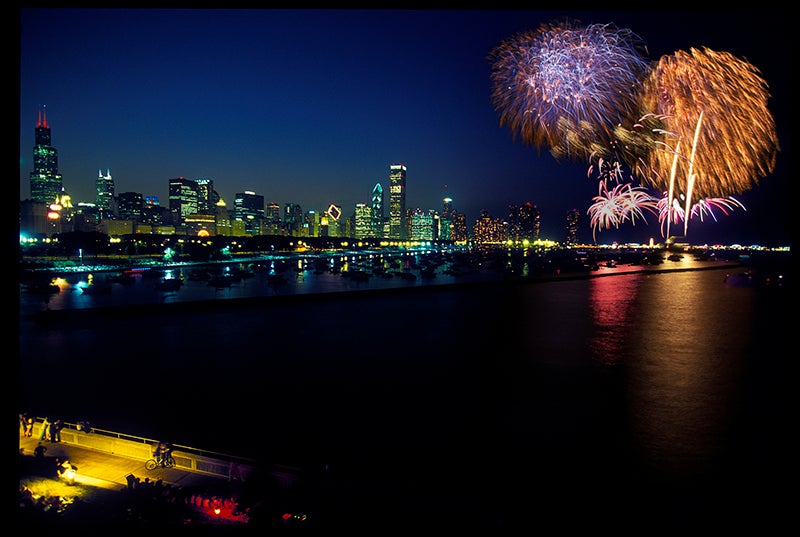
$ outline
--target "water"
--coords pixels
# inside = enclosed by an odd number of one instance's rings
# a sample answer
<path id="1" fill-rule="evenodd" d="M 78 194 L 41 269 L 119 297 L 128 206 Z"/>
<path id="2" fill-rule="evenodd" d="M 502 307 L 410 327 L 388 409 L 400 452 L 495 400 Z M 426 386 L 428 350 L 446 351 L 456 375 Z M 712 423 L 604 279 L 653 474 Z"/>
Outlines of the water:
<path id="1" fill-rule="evenodd" d="M 60 414 L 69 421 L 87 418 L 99 427 L 306 468 L 325 468 L 342 486 L 328 500 L 327 516 L 389 524 L 401 520 L 452 527 L 557 527 L 562 531 L 601 527 L 655 533 L 670 529 L 767 528 L 788 505 L 775 483 L 792 462 L 784 445 L 790 425 L 788 288 L 731 287 L 723 282 L 728 269 L 625 274 L 617 267 L 618 275 L 537 283 L 485 283 L 467 287 L 419 286 L 403 294 L 313 294 L 301 300 L 268 301 L 232 309 L 198 308 L 144 316 L 99 316 L 56 324 L 20 323 L 20 402 L 35 415 Z M 62 290 L 57 300 L 81 299 Z M 189 281 L 175 296 L 189 295 Z M 251 278 L 240 289 L 259 286 Z"/>
<path id="2" fill-rule="evenodd" d="M 407 288 L 468 282 L 495 281 L 503 278 L 503 272 L 485 266 L 468 274 L 453 275 L 445 272 L 448 265 L 438 265 L 435 277 L 425 278 L 420 270 L 420 262 L 428 256 L 421 254 L 397 254 L 390 256 L 344 254 L 336 257 L 328 256 L 321 262 L 323 270 L 316 270 L 314 260 L 310 256 L 192 266 L 168 268 L 147 267 L 125 271 L 87 271 L 61 274 L 56 280 L 60 292 L 52 294 L 26 292 L 25 281 L 20 284 L 20 303 L 23 316 L 38 310 L 84 309 L 139 304 L 149 304 L 305 294 L 336 293 L 375 289 Z M 363 281 L 347 277 L 351 272 L 372 270 L 373 263 L 385 268 L 386 278 L 375 274 Z M 208 281 L 208 275 L 225 275 L 237 274 L 246 276 L 222 288 Z M 90 294 L 83 291 L 94 283 L 106 285 L 111 282 L 107 293 Z M 158 286 L 165 279 L 183 281 L 178 289 L 163 289 Z M 112 277 L 124 275 L 131 276 L 125 283 L 120 283 Z M 274 284 L 269 278 L 276 275 L 283 278 Z M 411 279 L 401 277 L 401 273 L 412 274 Z M 333 271 L 332 266 L 342 270 Z"/>

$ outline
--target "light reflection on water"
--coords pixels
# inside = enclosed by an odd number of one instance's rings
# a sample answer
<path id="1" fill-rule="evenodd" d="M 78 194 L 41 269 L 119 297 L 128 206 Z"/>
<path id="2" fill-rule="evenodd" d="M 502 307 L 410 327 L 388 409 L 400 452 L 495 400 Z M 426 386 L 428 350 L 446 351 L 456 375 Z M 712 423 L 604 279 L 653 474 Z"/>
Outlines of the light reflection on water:
<path id="1" fill-rule="evenodd" d="M 631 429 L 639 440 L 640 454 L 651 468 L 656 469 L 663 475 L 694 471 L 721 455 L 731 438 L 729 428 L 741 404 L 741 377 L 752 342 L 753 306 L 753 289 L 733 289 L 719 283 L 719 275 L 712 272 L 646 276 L 648 285 L 642 285 L 636 301 L 637 319 L 631 337 L 630 363 L 627 388 L 631 399 Z"/>
<path id="2" fill-rule="evenodd" d="M 514 383 L 508 397 L 515 402 L 507 408 L 517 436 L 529 438 L 531 447 L 542 439 L 541 428 L 547 431 L 545 438 L 559 437 L 566 451 L 581 457 L 581 451 L 627 458 L 633 475 L 655 479 L 662 483 L 676 483 L 686 479 L 718 479 L 726 464 L 746 450 L 737 437 L 744 431 L 741 420 L 754 402 L 747 399 L 747 370 L 758 369 L 759 347 L 767 354 L 789 336 L 780 330 L 780 307 L 767 311 L 755 300 L 766 291 L 724 285 L 725 270 L 679 272 L 630 274 L 528 286 L 505 294 L 505 305 L 515 313 L 502 333 L 512 344 L 509 352 L 528 365 L 509 374 Z M 786 301 L 789 294 L 777 290 L 769 298 Z M 753 331 L 757 322 L 770 328 L 764 334 Z M 747 455 L 738 462 L 746 466 L 754 463 Z"/>
<path id="3" fill-rule="evenodd" d="M 590 351 L 595 360 L 606 365 L 612 365 L 618 362 L 623 356 L 625 340 L 629 337 L 634 324 L 633 314 L 641 280 L 645 277 L 642 273 L 623 276 L 596 278 L 591 280 L 590 285 L 589 308 L 591 312 L 594 329 L 592 333 L 590 344 Z"/>

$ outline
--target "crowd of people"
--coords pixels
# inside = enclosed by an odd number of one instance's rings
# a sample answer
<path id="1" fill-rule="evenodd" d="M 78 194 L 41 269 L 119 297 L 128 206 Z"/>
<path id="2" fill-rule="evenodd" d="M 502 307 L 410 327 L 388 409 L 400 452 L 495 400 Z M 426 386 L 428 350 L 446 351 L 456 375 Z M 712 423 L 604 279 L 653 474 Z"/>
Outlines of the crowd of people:
<path id="1" fill-rule="evenodd" d="M 65 425 L 59 417 L 51 421 L 48 417 L 44 417 L 38 438 L 41 441 L 47 441 L 53 443 L 57 443 L 61 441 L 61 431 Z M 36 421 L 33 417 L 24 412 L 19 414 L 20 428 L 20 435 L 26 437 L 32 437 L 33 433 L 34 425 Z"/>

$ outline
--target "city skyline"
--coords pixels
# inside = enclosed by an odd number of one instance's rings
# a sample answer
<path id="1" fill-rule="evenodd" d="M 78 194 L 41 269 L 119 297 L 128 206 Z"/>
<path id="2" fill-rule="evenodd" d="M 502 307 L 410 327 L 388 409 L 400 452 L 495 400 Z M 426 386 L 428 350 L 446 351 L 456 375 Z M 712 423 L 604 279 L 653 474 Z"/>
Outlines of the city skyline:
<path id="1" fill-rule="evenodd" d="M 648 46 L 651 59 L 691 47 L 707 46 L 729 51 L 754 63 L 768 83 L 781 148 L 775 170 L 751 190 L 738 196 L 746 208 L 694 225 L 686 237 L 692 242 L 789 244 L 788 117 L 787 48 L 780 46 L 782 15 L 735 10 L 722 16 L 707 12 L 330 10 L 26 9 L 21 12 L 20 198 L 27 198 L 36 113 L 45 105 L 65 188 L 75 201 L 92 201 L 97 170 L 110 170 L 118 192 L 138 192 L 165 200 L 169 177 L 210 178 L 229 208 L 236 192 L 253 191 L 278 204 L 298 203 L 305 209 L 322 210 L 333 202 L 348 212 L 358 203 L 370 203 L 370 193 L 376 182 L 388 189 L 390 164 L 407 166 L 407 207 L 440 210 L 445 196 L 473 223 L 483 208 L 493 216 L 504 217 L 508 204 L 534 203 L 541 211 L 543 237 L 562 238 L 567 212 L 575 208 L 581 214 L 580 240 L 590 240 L 587 210 L 598 190 L 584 163 L 565 163 L 514 140 L 491 107 L 488 52 L 516 32 L 567 16 L 589 23 L 612 23 L 635 31 Z M 656 218 L 598 232 L 598 242 L 643 242 L 661 235 Z M 169 32 L 174 25 L 186 31 Z"/>

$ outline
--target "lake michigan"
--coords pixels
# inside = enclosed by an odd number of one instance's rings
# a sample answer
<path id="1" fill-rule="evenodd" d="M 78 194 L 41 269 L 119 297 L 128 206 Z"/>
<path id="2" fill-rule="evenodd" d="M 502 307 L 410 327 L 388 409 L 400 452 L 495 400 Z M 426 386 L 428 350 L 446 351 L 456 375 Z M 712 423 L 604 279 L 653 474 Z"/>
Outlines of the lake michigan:
<path id="1" fill-rule="evenodd" d="M 415 521 L 421 526 L 482 529 L 507 528 L 576 530 L 610 528 L 654 534 L 677 530 L 759 529 L 765 532 L 792 508 L 782 490 L 795 461 L 789 458 L 789 435 L 795 423 L 790 404 L 789 349 L 793 348 L 788 286 L 731 285 L 731 275 L 744 269 L 721 262 L 699 262 L 686 258 L 661 270 L 601 267 L 578 278 L 519 280 L 495 277 L 447 286 L 441 273 L 437 285 L 401 284 L 396 278 L 355 282 L 339 275 L 303 273 L 306 293 L 292 281 L 276 287 L 259 274 L 222 289 L 187 279 L 170 297 L 142 278 L 131 287 L 116 284 L 109 296 L 82 296 L 86 275 L 68 276 L 60 292 L 45 299 L 20 292 L 19 411 L 91 422 L 97 427 L 334 475 L 340 486 L 326 510 L 349 522 L 376 525 Z M 128 289 L 139 291 L 132 303 L 176 303 L 189 296 L 181 308 L 113 308 Z M 28 314 L 43 309 L 93 310 L 95 314 L 36 320 Z M 238 302 L 235 307 L 214 307 L 208 301 L 255 296 L 260 300 Z"/>

